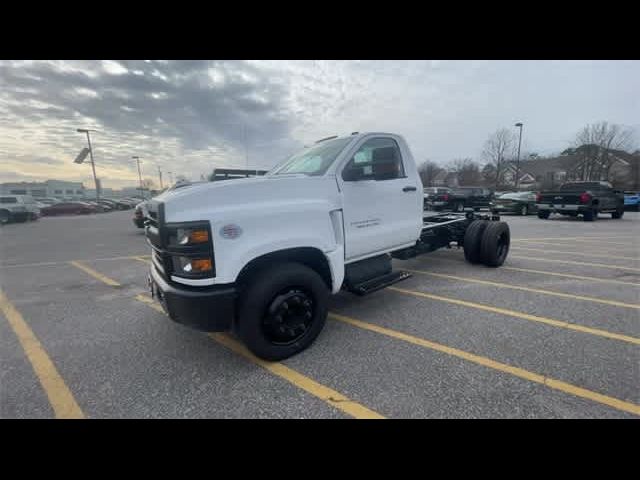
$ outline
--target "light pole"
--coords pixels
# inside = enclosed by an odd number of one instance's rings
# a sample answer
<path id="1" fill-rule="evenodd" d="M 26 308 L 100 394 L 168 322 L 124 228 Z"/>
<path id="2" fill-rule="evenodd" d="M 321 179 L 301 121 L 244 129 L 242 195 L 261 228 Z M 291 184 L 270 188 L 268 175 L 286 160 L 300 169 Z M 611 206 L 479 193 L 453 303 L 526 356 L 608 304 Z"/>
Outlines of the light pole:
<path id="1" fill-rule="evenodd" d="M 520 129 L 519 136 L 519 140 L 517 157 L 516 170 L 516 177 L 515 186 L 516 190 L 518 190 L 519 184 L 519 180 L 520 158 L 520 152 L 522 135 L 523 123 L 519 122 L 514 125 Z"/>
<path id="2" fill-rule="evenodd" d="M 132 159 L 135 159 L 137 162 L 138 171 L 139 175 L 140 188 L 141 192 L 140 192 L 143 199 L 145 198 L 143 190 L 143 186 L 142 181 L 140 163 L 140 157 L 138 156 L 132 156 Z"/>
<path id="3" fill-rule="evenodd" d="M 92 131 L 96 132 L 96 130 L 82 129 L 78 128 L 76 132 L 82 133 L 86 133 L 91 161 L 92 169 L 94 180 L 96 192 L 96 202 L 99 202 L 99 189 L 98 182 L 95 169 L 95 165 L 94 160 L 92 148 L 90 140 L 90 136 L 89 132 Z"/>
<path id="4" fill-rule="evenodd" d="M 160 188 L 161 190 L 163 189 L 162 174 L 160 166 L 158 164 L 157 169 L 158 167 L 159 180 L 160 184 Z"/>

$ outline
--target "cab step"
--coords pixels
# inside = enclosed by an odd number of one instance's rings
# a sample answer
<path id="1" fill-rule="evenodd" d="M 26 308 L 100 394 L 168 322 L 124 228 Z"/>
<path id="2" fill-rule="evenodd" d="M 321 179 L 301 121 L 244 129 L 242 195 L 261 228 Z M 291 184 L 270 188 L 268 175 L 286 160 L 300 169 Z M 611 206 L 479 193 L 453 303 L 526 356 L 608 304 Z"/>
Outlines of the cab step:
<path id="1" fill-rule="evenodd" d="M 403 271 L 396 271 L 385 274 L 351 286 L 347 290 L 359 296 L 363 296 L 384 288 L 411 277 L 411 273 Z"/>

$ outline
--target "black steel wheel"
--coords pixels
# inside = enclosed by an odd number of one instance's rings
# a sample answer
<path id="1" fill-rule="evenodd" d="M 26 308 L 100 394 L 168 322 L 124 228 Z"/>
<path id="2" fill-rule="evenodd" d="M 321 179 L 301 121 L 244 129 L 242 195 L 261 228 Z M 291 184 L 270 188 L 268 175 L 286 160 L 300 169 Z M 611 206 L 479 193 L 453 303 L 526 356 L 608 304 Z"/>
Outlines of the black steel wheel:
<path id="1" fill-rule="evenodd" d="M 528 206 L 527 204 L 523 204 L 520 210 L 520 214 L 523 216 L 527 216 L 529 212 Z"/>
<path id="2" fill-rule="evenodd" d="M 266 267 L 251 276 L 238 300 L 238 312 L 234 329 L 238 335 L 255 355 L 265 360 L 274 361 L 285 359 L 307 348 L 316 338 L 323 328 L 327 318 L 329 289 L 326 283 L 316 271 L 300 263 L 285 263 Z"/>
<path id="3" fill-rule="evenodd" d="M 262 322 L 261 326 L 267 339 L 275 345 L 289 345 L 301 339 L 310 328 L 314 314 L 314 303 L 313 296 L 303 289 L 298 287 L 289 287 L 283 291 L 273 299 Z"/>

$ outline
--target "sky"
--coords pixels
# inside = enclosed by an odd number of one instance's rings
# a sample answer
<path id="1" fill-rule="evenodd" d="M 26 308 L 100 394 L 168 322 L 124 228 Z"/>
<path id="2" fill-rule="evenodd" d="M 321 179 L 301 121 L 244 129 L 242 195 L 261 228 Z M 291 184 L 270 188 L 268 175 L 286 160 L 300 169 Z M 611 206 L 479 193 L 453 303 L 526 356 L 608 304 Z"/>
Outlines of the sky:
<path id="1" fill-rule="evenodd" d="M 104 187 L 136 186 L 138 177 L 134 156 L 141 157 L 143 177 L 158 182 L 158 166 L 167 180 L 168 172 L 195 180 L 217 168 L 268 169 L 299 149 L 323 137 L 369 131 L 385 131 L 404 135 L 418 164 L 427 159 L 443 164 L 453 159 L 470 157 L 479 160 L 485 140 L 498 128 L 513 128 L 516 122 L 523 122 L 522 151 L 548 155 L 568 148 L 579 130 L 588 124 L 606 120 L 635 130 L 636 147 L 640 123 L 640 61 L 482 61 L 478 60 L 384 61 L 249 61 L 139 60 L 66 61 L 41 60 L 37 61 L 0 61 L 0 182 L 55 179 L 81 181 L 90 189 L 93 185 L 90 163 L 76 165 L 73 160 L 86 143 L 86 137 L 75 129 L 90 128 L 97 173 Z"/>

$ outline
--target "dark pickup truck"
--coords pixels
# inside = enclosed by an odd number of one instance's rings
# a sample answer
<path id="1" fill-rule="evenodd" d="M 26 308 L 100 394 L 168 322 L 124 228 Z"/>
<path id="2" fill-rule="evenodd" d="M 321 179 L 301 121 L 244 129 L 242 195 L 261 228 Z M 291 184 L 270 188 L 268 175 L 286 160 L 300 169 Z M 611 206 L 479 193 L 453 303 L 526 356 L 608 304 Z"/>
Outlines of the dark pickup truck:
<path id="1" fill-rule="evenodd" d="M 613 219 L 621 219 L 624 213 L 624 196 L 622 191 L 616 190 L 607 182 L 573 182 L 563 184 L 558 191 L 543 191 L 537 194 L 536 203 L 538 210 L 538 217 L 542 219 L 548 219 L 551 213 L 557 213 L 574 217 L 582 215 L 584 221 L 595 221 L 600 213 L 611 213 Z"/>
<path id="2" fill-rule="evenodd" d="M 483 208 L 489 208 L 493 196 L 491 191 L 486 188 L 480 187 L 457 187 L 452 189 L 443 187 L 429 187 L 424 189 L 424 204 L 425 210 L 452 210 L 457 212 L 461 212 L 466 208 L 472 208 L 477 211 Z"/>

